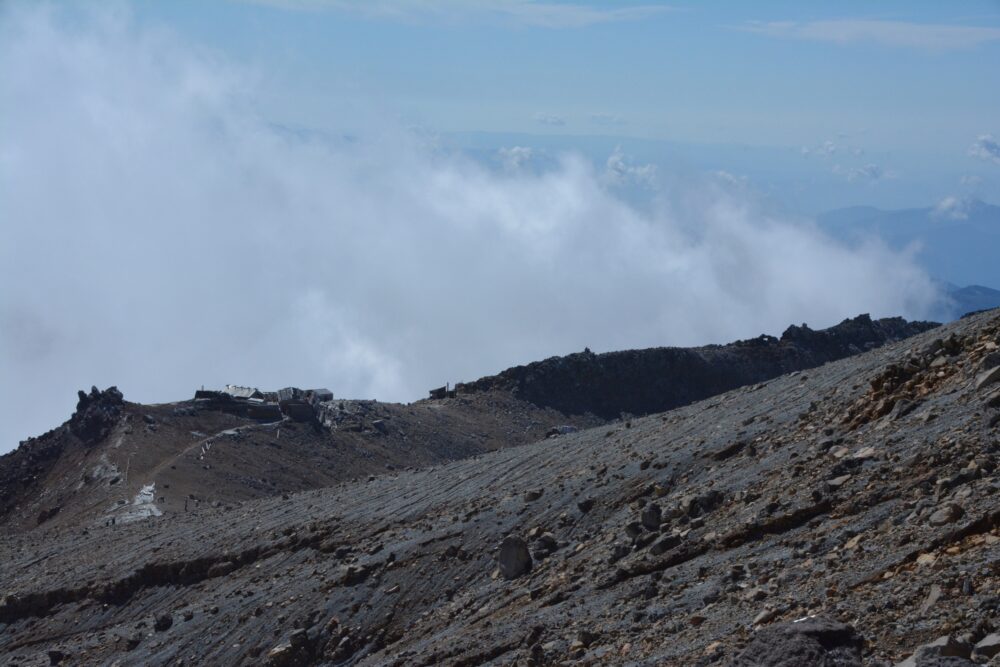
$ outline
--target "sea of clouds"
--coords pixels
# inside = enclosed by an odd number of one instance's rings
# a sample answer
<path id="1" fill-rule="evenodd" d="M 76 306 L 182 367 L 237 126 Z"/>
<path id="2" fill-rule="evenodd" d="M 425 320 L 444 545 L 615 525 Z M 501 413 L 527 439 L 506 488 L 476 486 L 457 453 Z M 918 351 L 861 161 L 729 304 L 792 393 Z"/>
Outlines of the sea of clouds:
<path id="1" fill-rule="evenodd" d="M 822 327 L 859 313 L 923 317 L 939 298 L 931 282 L 911 257 L 874 244 L 850 250 L 807 224 L 772 214 L 742 184 L 710 174 L 673 183 L 617 154 L 601 165 L 567 153 L 544 169 L 529 168 L 527 147 L 509 147 L 500 170 L 443 148 L 426 132 L 416 133 L 394 120 L 390 109 L 341 120 L 352 132 L 333 136 L 282 129 L 281 120 L 259 116 L 254 72 L 160 28 L 143 26 L 125 11 L 73 12 L 45 5 L 5 4 L 0 11 L 0 314 L 0 452 L 65 420 L 73 408 L 77 388 L 117 384 L 129 400 L 150 402 L 186 399 L 201 385 L 328 386 L 338 396 L 415 401 L 430 387 L 469 379 L 554 354 L 662 345 L 690 345 L 779 332 L 792 322 Z M 621 191 L 632 176 L 651 193 L 647 206 L 635 206 Z"/>

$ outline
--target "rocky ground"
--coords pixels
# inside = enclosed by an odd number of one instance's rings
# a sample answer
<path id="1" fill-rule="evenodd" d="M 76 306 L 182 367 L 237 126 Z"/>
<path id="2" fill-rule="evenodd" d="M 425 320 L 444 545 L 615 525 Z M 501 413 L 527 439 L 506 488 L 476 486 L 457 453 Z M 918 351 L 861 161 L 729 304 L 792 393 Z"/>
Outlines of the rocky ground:
<path id="1" fill-rule="evenodd" d="M 1000 472 L 1000 313 L 993 310 L 854 357 L 754 384 L 661 414 L 612 420 L 590 429 L 410 470 L 400 469 L 316 489 L 237 501 L 117 525 L 56 523 L 61 511 L 38 528 L 11 530 L 0 545 L 0 650 L 9 664 L 528 665 L 896 665 L 1000 664 Z"/>
<path id="2" fill-rule="evenodd" d="M 130 404 L 118 389 L 80 391 L 78 409 L 65 425 L 23 443 L 13 453 L 0 457 L 0 530 L 18 532 L 42 526 L 47 529 L 128 522 L 327 486 L 339 481 L 363 479 L 393 470 L 419 467 L 542 440 L 553 429 L 592 427 L 625 414 L 658 412 L 737 387 L 847 356 L 930 329 L 934 324 L 893 318 L 874 320 L 862 315 L 820 332 L 793 325 L 779 339 L 765 336 L 728 345 L 697 348 L 659 348 L 595 355 L 588 353 L 553 358 L 464 385 L 459 394 L 405 405 L 368 400 L 333 400 L 305 407 L 313 416 L 303 423 L 286 419 L 271 424 L 247 418 L 247 404 L 208 398 L 158 405 Z"/>
<path id="3" fill-rule="evenodd" d="M 711 345 L 695 348 L 676 348 L 666 347 L 595 354 L 589 351 L 539 361 L 458 386 L 465 393 L 502 390 L 540 406 L 550 407 L 567 414 L 589 413 L 608 419 L 662 412 L 733 389 L 854 355 L 928 330 L 938 325 L 926 322 L 908 322 L 900 318 L 872 319 L 865 314 L 824 330 L 814 331 L 804 324 L 790 327 L 778 338 L 766 335 L 725 345 Z"/>
<path id="4" fill-rule="evenodd" d="M 14 533 L 39 527 L 56 532 L 66 528 L 125 523 L 150 516 L 197 512 L 207 507 L 233 508 L 238 502 L 328 486 L 341 481 L 358 480 L 396 470 L 423 466 L 541 440 L 553 426 L 567 425 L 583 428 L 603 421 L 588 415 L 569 416 L 516 399 L 506 392 L 490 392 L 448 400 L 404 405 L 374 401 L 336 400 L 325 405 L 315 421 L 263 423 L 215 410 L 210 402 L 192 400 L 160 405 L 129 404 L 115 388 L 85 394 L 76 413 L 64 426 L 25 444 L 13 454 L 0 458 L 0 528 Z"/>

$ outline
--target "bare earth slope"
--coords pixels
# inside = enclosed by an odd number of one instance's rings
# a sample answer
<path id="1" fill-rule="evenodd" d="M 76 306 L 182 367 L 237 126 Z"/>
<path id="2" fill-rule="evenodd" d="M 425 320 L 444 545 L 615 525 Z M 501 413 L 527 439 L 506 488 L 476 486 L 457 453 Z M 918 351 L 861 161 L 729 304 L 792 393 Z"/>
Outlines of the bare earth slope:
<path id="1" fill-rule="evenodd" d="M 0 546 L 0 577 L 6 588 L 0 607 L 0 651 L 11 664 L 358 664 L 369 665 L 718 664 L 889 665 L 931 639 L 950 632 L 959 656 L 997 630 L 1000 581 L 1000 429 L 1000 313 L 993 310 L 867 353 L 727 393 L 686 407 L 421 470 L 386 474 L 370 480 L 121 525 L 39 530 L 9 536 Z M 812 615 L 848 622 L 855 631 L 819 619 L 785 627 L 781 622 Z M 782 663 L 761 656 L 782 650 L 801 657 Z M 972 664 L 957 657 L 928 664 Z"/>
<path id="2" fill-rule="evenodd" d="M 266 424 L 209 408 L 202 400 L 148 406 L 125 402 L 116 390 L 93 391 L 69 422 L 0 459 L 0 530 L 14 531 L 100 525 L 193 511 L 206 506 L 229 506 L 240 501 L 323 487 L 396 469 L 433 464 L 541 439 L 553 425 L 570 424 L 585 427 L 602 421 L 590 416 L 571 417 L 516 399 L 502 391 L 437 402 L 406 405 L 368 401 L 335 400 L 330 407 L 332 423 L 282 421 Z"/>
<path id="3" fill-rule="evenodd" d="M 333 400 L 316 407 L 313 421 L 263 423 L 228 411 L 218 401 L 205 399 L 146 406 L 127 402 L 117 388 L 81 394 L 77 410 L 68 422 L 0 458 L 0 532 L 119 523 L 315 488 L 402 468 L 423 466 L 541 440 L 554 426 L 592 427 L 620 414 L 656 412 L 795 370 L 807 368 L 930 329 L 934 324 L 891 318 L 874 321 L 864 314 L 823 331 L 791 326 L 780 340 L 766 336 L 722 346 L 689 349 L 667 348 L 553 358 L 466 385 L 457 396 L 405 405 L 373 401 Z"/>

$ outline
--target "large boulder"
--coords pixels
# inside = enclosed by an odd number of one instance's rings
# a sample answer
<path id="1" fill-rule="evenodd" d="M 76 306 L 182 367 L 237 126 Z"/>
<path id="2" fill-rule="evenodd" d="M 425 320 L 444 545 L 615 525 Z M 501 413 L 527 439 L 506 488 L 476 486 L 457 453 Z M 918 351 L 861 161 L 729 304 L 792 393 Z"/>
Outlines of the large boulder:
<path id="1" fill-rule="evenodd" d="M 527 544 L 524 539 L 516 536 L 508 536 L 502 542 L 499 550 L 498 559 L 500 571 L 505 579 L 514 579 L 530 572 L 532 565 L 532 559 Z"/>
<path id="2" fill-rule="evenodd" d="M 863 640 L 851 626 L 824 618 L 814 617 L 797 622 L 781 623 L 765 627 L 757 632 L 747 647 L 731 662 L 731 667 L 862 667 L 861 655 Z"/>
<path id="3" fill-rule="evenodd" d="M 896 667 L 970 667 L 975 664 L 969 659 L 972 648 L 970 644 L 956 639 L 949 635 L 945 635 L 927 644 L 921 646 L 908 658 L 901 662 L 897 663 Z"/>

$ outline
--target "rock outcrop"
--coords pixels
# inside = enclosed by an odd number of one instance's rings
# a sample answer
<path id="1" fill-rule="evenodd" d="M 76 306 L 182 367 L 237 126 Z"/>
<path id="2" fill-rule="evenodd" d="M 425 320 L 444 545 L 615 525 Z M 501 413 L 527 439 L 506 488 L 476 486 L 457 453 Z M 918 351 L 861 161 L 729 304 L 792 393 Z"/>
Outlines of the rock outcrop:
<path id="1" fill-rule="evenodd" d="M 77 436 L 84 445 L 91 445 L 105 438 L 118 421 L 121 416 L 124 403 L 122 394 L 115 386 L 100 392 L 95 386 L 88 394 L 82 390 L 77 393 L 79 398 L 76 409 L 69 421 L 69 427 L 72 433 Z"/>
<path id="2" fill-rule="evenodd" d="M 751 642 L 729 666 L 733 667 L 862 667 L 862 656 L 863 638 L 850 625 L 822 618 L 808 618 L 803 620 L 767 626 L 756 633 Z"/>
<path id="3" fill-rule="evenodd" d="M 569 414 L 591 413 L 606 419 L 618 418 L 623 414 L 637 415 L 652 414 L 684 405 L 742 386 L 763 382 L 785 373 L 806 369 L 843 358 L 929 330 L 938 325 L 927 322 L 908 322 L 900 318 L 873 320 L 867 315 L 862 315 L 825 330 L 813 331 L 805 325 L 789 327 L 779 339 L 767 335 L 726 345 L 695 348 L 656 348 L 597 354 L 587 351 L 515 367 L 496 375 L 458 386 L 459 394 L 500 389 L 511 391 L 519 398 Z"/>

